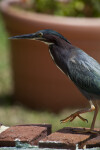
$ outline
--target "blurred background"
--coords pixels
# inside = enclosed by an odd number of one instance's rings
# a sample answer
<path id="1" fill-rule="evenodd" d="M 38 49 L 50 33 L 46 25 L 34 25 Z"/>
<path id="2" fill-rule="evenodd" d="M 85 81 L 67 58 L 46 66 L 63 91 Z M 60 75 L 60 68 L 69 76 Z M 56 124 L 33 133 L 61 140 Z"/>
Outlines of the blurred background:
<path id="1" fill-rule="evenodd" d="M 34 123 L 49 123 L 53 125 L 53 131 L 61 128 L 65 126 L 75 126 L 90 127 L 91 122 L 93 115 L 93 113 L 82 114 L 89 120 L 88 124 L 81 121 L 77 119 L 71 123 L 64 124 L 60 124 L 60 120 L 66 117 L 75 111 L 84 107 L 89 107 L 87 100 L 83 97 L 77 89 L 69 79 L 58 70 L 52 61 L 49 55 L 48 51 L 48 47 L 42 43 L 34 41 L 24 40 L 8 40 L 8 37 L 21 34 L 32 33 L 42 29 L 48 28 L 56 30 L 62 34 L 75 45 L 85 50 L 89 54 L 95 58 L 100 62 L 100 0 L 35 0 L 0 0 L 0 123 L 10 126 L 10 125 Z M 99 127 L 100 123 L 99 116 L 100 118 L 100 111 L 96 123 L 96 127 Z"/>

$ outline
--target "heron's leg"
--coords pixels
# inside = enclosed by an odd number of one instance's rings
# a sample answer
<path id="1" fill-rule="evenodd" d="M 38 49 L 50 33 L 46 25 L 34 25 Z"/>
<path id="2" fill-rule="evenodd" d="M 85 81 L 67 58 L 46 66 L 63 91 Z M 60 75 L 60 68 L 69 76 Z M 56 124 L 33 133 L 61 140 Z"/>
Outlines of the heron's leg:
<path id="1" fill-rule="evenodd" d="M 72 114 L 66 118 L 60 121 L 62 123 L 64 123 L 70 121 L 71 122 L 72 121 L 77 117 L 78 117 L 83 121 L 87 121 L 88 123 L 88 120 L 80 116 L 80 114 L 86 113 L 87 112 L 91 112 L 95 110 L 95 107 L 96 107 L 97 110 L 96 103 L 95 106 L 94 106 L 92 102 L 93 101 L 89 101 L 91 106 L 90 109 L 83 109 Z M 94 116 L 94 120 L 93 118 L 94 121 L 92 123 L 91 130 L 94 126 L 94 124 L 96 119 L 97 111 L 96 112 Z"/>
<path id="2" fill-rule="evenodd" d="M 98 106 L 97 101 L 93 101 L 94 106 L 95 108 L 94 112 L 94 116 L 92 122 L 90 129 L 85 129 L 81 132 L 79 133 L 87 133 L 88 132 L 94 134 L 98 134 L 99 133 L 100 135 L 100 131 L 95 131 L 94 128 L 96 119 L 98 112 L 99 107 Z"/>
<path id="3" fill-rule="evenodd" d="M 99 107 L 98 106 L 97 101 L 92 102 L 94 103 L 95 108 L 94 115 L 91 126 L 90 130 L 94 130 L 95 123 L 98 112 Z"/>

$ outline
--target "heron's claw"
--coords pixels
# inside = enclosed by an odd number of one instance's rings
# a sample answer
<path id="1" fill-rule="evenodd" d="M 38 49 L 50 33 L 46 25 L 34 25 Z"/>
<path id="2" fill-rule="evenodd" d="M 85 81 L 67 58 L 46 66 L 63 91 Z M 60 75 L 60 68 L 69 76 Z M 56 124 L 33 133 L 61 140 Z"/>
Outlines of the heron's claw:
<path id="1" fill-rule="evenodd" d="M 88 120 L 79 115 L 78 116 L 81 120 L 85 122 L 85 120 L 88 124 Z"/>

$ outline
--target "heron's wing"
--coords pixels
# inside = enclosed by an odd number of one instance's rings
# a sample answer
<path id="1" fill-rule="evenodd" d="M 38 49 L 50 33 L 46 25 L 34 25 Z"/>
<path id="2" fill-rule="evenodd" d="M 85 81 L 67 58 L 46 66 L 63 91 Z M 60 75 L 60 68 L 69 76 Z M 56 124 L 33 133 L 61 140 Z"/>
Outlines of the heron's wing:
<path id="1" fill-rule="evenodd" d="M 100 66 L 97 62 L 96 60 L 95 60 L 91 57 L 86 54 L 87 53 L 81 52 L 83 53 L 79 54 L 75 57 L 70 58 L 68 62 L 68 73 L 71 79 L 76 85 L 79 88 L 89 93 L 95 94 L 96 95 L 100 95 Z"/>

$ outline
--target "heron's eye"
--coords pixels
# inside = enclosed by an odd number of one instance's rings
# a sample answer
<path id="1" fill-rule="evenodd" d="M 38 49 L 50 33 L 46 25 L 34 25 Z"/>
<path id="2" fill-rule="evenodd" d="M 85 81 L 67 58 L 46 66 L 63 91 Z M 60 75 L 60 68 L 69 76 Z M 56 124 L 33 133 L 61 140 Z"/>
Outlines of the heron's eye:
<path id="1" fill-rule="evenodd" d="M 42 37 L 43 35 L 43 33 L 41 32 L 37 34 L 39 35 L 37 36 Z"/>

